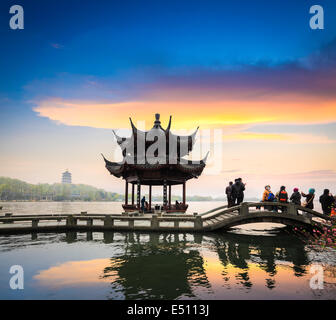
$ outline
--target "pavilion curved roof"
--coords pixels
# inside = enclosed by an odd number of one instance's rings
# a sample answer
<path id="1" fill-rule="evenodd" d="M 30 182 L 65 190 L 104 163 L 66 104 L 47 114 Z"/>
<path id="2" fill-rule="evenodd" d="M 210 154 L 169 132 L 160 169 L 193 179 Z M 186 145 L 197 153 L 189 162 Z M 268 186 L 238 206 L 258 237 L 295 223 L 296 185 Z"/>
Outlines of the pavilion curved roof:
<path id="1" fill-rule="evenodd" d="M 102 155 L 105 162 L 105 166 L 112 176 L 113 175 L 119 178 L 121 177 L 125 179 L 131 175 L 135 175 L 138 177 L 142 175 L 144 176 L 149 175 L 150 178 L 147 180 L 157 180 L 161 181 L 165 179 L 169 181 L 170 180 L 174 180 L 176 176 L 185 181 L 194 178 L 198 178 L 202 173 L 206 165 L 206 161 L 208 156 L 208 152 L 206 156 L 200 161 L 195 163 L 195 162 L 188 160 L 179 161 L 179 162 L 175 164 L 163 163 L 158 163 L 152 164 L 146 163 L 142 164 L 138 164 L 123 162 L 112 162 L 108 160 Z M 161 173 L 165 172 L 165 174 L 161 174 L 155 178 L 151 177 L 151 173 L 156 171 Z"/>
<path id="2" fill-rule="evenodd" d="M 195 142 L 197 130 L 191 135 L 185 136 L 174 135 L 170 130 L 171 124 L 171 115 L 167 128 L 163 130 L 160 120 L 160 114 L 155 114 L 156 119 L 154 123 L 153 128 L 148 131 L 140 131 L 134 125 L 130 118 L 132 129 L 132 136 L 128 138 L 118 136 L 113 130 L 118 143 L 122 150 L 123 154 L 123 161 L 119 162 L 112 162 L 108 160 L 102 155 L 107 169 L 112 175 L 126 179 L 131 176 L 140 176 L 147 177 L 152 182 L 155 180 L 160 181 L 163 179 L 174 181 L 174 179 L 187 180 L 193 178 L 197 178 L 202 172 L 205 167 L 208 154 L 201 161 L 192 161 L 181 158 L 188 154 L 192 149 Z M 152 159 L 148 158 L 147 149 L 158 140 L 150 140 L 151 136 L 160 136 L 165 139 L 166 147 L 166 154 L 161 158 L 153 157 Z M 138 154 L 136 149 L 139 142 L 145 146 L 145 151 L 142 156 Z M 181 151 L 181 142 L 185 147 Z M 171 161 L 171 156 L 174 151 L 173 161 Z M 174 150 L 169 150 L 175 145 Z"/>
<path id="3" fill-rule="evenodd" d="M 141 144 L 145 146 L 145 152 L 155 141 L 151 140 L 151 137 L 160 136 L 164 136 L 166 140 L 166 153 L 169 154 L 169 145 L 177 145 L 177 157 L 183 157 L 189 154 L 192 150 L 196 140 L 196 135 L 198 131 L 199 127 L 190 135 L 176 135 L 172 133 L 170 129 L 171 125 L 172 116 L 170 116 L 169 122 L 167 127 L 165 130 L 161 125 L 160 114 L 155 114 L 156 119 L 152 128 L 148 131 L 144 131 L 137 129 L 130 117 L 130 121 L 132 129 L 132 133 L 131 137 L 122 137 L 117 134 L 114 130 L 112 130 L 116 138 L 118 145 L 124 150 L 135 150 L 134 146 Z M 131 152 L 130 155 L 134 156 L 137 155 Z M 180 149 L 182 144 L 185 148 Z M 124 158 L 126 155 L 124 152 L 123 154 Z"/>

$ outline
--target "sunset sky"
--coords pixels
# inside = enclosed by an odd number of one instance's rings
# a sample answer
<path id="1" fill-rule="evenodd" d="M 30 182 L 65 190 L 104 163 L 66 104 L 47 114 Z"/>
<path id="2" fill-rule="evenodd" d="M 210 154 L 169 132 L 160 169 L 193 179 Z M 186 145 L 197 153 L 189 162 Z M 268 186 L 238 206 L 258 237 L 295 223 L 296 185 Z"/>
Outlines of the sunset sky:
<path id="1" fill-rule="evenodd" d="M 85 183 L 111 191 L 123 192 L 125 183 L 107 173 L 100 152 L 111 160 L 119 160 L 116 145 L 111 129 L 115 129 L 121 134 L 130 134 L 129 116 L 140 126 L 152 127 L 155 113 L 160 113 L 163 128 L 172 114 L 172 132 L 191 133 L 199 126 L 198 143 L 207 141 L 206 133 L 220 132 L 220 141 L 210 140 L 209 164 L 199 179 L 188 182 L 187 194 L 222 196 L 227 182 L 241 176 L 247 183 L 246 196 L 260 197 L 265 184 L 270 184 L 275 192 L 283 183 L 290 190 L 296 186 L 305 190 L 314 186 L 319 194 L 327 186 L 336 195 L 336 4 L 334 0 L 271 1 L 258 0 L 252 1 L 116 1 L 20 1 L 24 9 L 24 30 L 10 30 L 8 22 L 10 17 L 9 10 L 14 1 L 0 1 L 0 34 L 1 38 L 0 63 L 0 175 L 24 180 L 33 183 L 43 182 L 50 183 L 59 182 L 63 171 L 68 168 L 72 173 L 74 183 Z M 312 30 L 309 26 L 309 7 L 318 3 L 324 7 L 324 30 Z M 203 157 L 207 150 L 200 148 L 196 158 Z M 178 194 L 182 190 L 173 188 L 173 194 Z"/>

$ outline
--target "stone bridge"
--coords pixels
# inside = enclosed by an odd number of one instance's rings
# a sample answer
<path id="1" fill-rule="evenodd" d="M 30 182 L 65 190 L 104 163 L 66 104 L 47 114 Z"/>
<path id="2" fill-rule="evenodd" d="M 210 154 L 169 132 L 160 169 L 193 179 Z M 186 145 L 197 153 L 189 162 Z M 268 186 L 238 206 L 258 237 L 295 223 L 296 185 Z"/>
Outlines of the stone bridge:
<path id="1" fill-rule="evenodd" d="M 304 227 L 311 231 L 313 227 L 321 229 L 332 218 L 318 212 L 291 203 L 249 202 L 245 202 L 240 205 L 232 207 L 222 206 L 211 210 L 201 214 L 195 213 L 191 215 L 185 214 L 172 214 L 168 213 L 148 214 L 141 215 L 139 212 L 125 213 L 117 215 L 101 214 L 89 214 L 83 211 L 79 214 L 33 215 L 13 215 L 8 213 L 0 218 L 0 234 L 6 234 L 28 232 L 56 232 L 79 231 L 87 232 L 96 231 L 111 231 L 115 230 L 126 231 L 134 231 L 145 232 L 149 231 L 166 232 L 206 232 L 220 230 L 226 230 L 239 225 L 262 222 L 277 223 L 289 226 L 293 226 Z M 278 211 L 272 211 L 275 207 Z"/>

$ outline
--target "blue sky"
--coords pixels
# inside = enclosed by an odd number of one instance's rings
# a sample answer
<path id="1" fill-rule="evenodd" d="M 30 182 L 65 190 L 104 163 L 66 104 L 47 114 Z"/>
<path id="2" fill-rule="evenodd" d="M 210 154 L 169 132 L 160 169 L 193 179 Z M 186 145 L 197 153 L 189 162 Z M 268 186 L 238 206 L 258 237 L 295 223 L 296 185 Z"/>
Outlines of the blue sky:
<path id="1" fill-rule="evenodd" d="M 252 64 L 264 62 L 275 64 L 299 59 L 333 40 L 336 28 L 336 5 L 334 1 L 322 1 L 325 13 L 325 24 L 326 32 L 315 32 L 309 28 L 309 7 L 317 1 L 165 1 L 34 1 L 21 2 L 25 11 L 25 29 L 21 31 L 13 31 L 8 28 L 8 7 L 16 1 L 1 1 L 0 33 L 3 45 L 1 52 L 1 66 L 2 74 L 7 80 L 1 87 L 2 94 L 12 94 L 16 96 L 25 84 L 35 79 L 53 77 L 57 74 L 64 73 L 103 76 L 118 76 L 122 73 L 136 69 L 150 68 L 213 67 L 221 67 L 234 68 L 242 64 Z"/>

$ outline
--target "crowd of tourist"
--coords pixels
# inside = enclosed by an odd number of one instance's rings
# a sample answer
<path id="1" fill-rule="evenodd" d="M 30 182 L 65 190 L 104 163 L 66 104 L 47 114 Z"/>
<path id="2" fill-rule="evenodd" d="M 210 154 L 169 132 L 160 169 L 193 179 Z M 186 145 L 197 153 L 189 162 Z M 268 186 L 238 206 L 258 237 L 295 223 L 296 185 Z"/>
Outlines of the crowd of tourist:
<path id="1" fill-rule="evenodd" d="M 274 194 L 271 189 L 271 185 L 266 185 L 262 197 L 261 202 L 266 202 L 270 204 L 262 205 L 269 210 L 274 211 L 278 211 L 278 206 L 273 205 L 271 204 L 275 202 L 282 203 L 288 203 L 290 202 L 303 207 L 314 210 L 315 189 L 310 187 L 308 193 L 300 192 L 298 188 L 294 188 L 290 198 L 285 186 L 281 186 L 280 190 Z M 226 194 L 228 203 L 228 207 L 238 205 L 243 202 L 246 183 L 242 183 L 242 178 L 237 178 L 234 183 L 230 182 L 226 189 Z M 323 213 L 327 215 L 336 216 L 336 197 L 331 194 L 329 189 L 325 189 L 323 193 L 319 198 L 321 205 Z M 283 212 L 287 209 L 284 207 L 279 207 Z M 261 204 L 259 208 L 261 208 Z"/>

